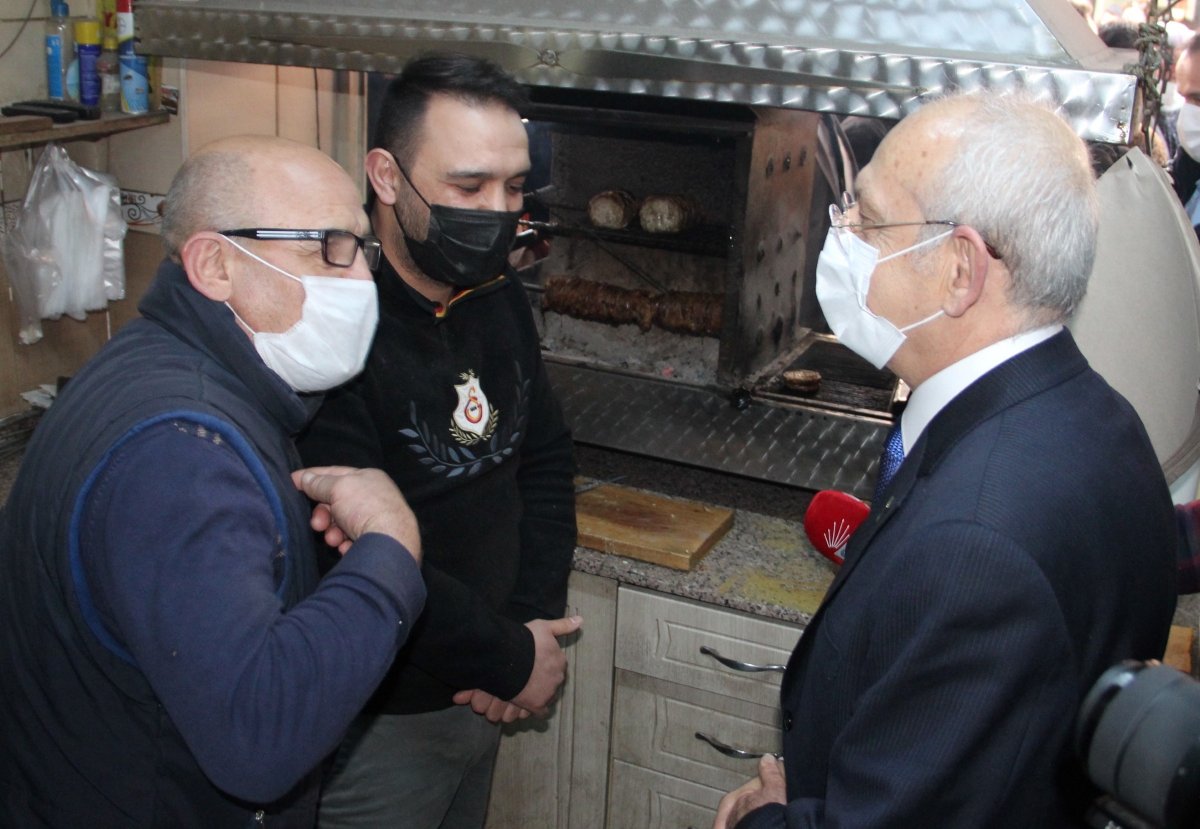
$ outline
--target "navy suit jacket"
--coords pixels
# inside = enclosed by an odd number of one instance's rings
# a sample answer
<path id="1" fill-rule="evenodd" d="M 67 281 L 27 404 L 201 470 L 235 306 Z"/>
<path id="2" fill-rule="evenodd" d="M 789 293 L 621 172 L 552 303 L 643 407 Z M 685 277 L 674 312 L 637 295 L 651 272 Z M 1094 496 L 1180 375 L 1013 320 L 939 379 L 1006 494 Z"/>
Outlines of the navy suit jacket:
<path id="1" fill-rule="evenodd" d="M 1066 330 L 997 367 L 962 392 L 935 417 L 847 548 L 845 562 L 791 657 L 781 691 L 788 804 L 763 806 L 742 820 L 742 827 L 1051 827 L 1080 825 L 1091 793 L 1072 754 L 1072 728 L 1081 699 L 1103 670 L 1123 659 L 1161 657 L 1175 606 L 1175 538 L 1171 497 L 1144 428 L 1131 406 L 1091 369 Z"/>

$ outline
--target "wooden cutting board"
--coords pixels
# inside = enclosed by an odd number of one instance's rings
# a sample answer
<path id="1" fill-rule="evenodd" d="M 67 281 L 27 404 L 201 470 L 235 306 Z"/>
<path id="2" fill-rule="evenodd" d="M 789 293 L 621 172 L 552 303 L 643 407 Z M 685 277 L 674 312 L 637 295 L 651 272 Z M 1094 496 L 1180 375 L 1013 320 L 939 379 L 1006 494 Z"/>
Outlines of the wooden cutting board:
<path id="1" fill-rule="evenodd" d="M 612 484 L 602 484 L 576 496 L 579 545 L 681 570 L 690 570 L 729 529 L 733 521 L 733 511 L 693 501 L 671 498 Z"/>

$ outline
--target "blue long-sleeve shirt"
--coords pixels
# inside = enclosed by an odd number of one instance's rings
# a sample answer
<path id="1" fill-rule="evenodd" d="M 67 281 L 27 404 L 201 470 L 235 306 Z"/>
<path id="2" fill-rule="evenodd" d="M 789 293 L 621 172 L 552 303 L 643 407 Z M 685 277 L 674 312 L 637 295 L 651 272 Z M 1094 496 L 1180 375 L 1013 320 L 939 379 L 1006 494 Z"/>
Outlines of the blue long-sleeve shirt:
<path id="1" fill-rule="evenodd" d="M 176 421 L 155 425 L 120 449 L 92 490 L 84 516 L 82 558 L 90 591 L 103 624 L 143 672 L 206 775 L 223 791 L 254 803 L 277 799 L 331 751 L 384 674 L 422 607 L 425 592 L 416 563 L 400 543 L 380 533 L 362 536 L 312 594 L 286 612 L 276 592 L 270 551 L 278 545 L 276 525 L 263 493 L 238 455 L 213 433 Z"/>

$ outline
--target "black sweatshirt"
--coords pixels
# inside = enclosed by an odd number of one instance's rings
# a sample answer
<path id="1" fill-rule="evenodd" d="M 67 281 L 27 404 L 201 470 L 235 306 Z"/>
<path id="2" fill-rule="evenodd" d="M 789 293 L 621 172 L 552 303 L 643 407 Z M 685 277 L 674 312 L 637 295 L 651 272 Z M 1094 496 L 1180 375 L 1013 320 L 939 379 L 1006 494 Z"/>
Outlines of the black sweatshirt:
<path id="1" fill-rule="evenodd" d="M 567 580 L 576 537 L 573 484 L 574 465 L 570 433 L 548 383 L 528 297 L 512 274 L 458 294 L 444 307 L 425 299 L 402 280 L 385 257 L 375 278 L 380 298 L 380 323 L 364 373 L 328 396 L 298 445 L 306 465 L 340 464 L 383 468 L 399 486 L 420 522 L 428 596 L 424 611 L 367 710 L 389 713 L 415 713 L 449 707 L 455 691 L 479 688 L 507 700 L 523 689 L 533 667 L 534 645 L 525 621 L 563 615 Z"/>

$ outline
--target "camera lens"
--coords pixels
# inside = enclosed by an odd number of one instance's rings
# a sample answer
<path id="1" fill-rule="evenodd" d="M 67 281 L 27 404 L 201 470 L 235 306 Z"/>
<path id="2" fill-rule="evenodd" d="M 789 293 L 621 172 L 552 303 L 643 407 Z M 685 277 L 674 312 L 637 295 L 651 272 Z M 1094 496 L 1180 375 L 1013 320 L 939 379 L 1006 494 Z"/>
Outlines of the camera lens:
<path id="1" fill-rule="evenodd" d="M 1200 683 L 1169 666 L 1127 661 L 1105 672 L 1088 693 L 1080 710 L 1075 745 L 1092 782 L 1147 820 L 1161 827 L 1194 827 L 1200 819 Z"/>

